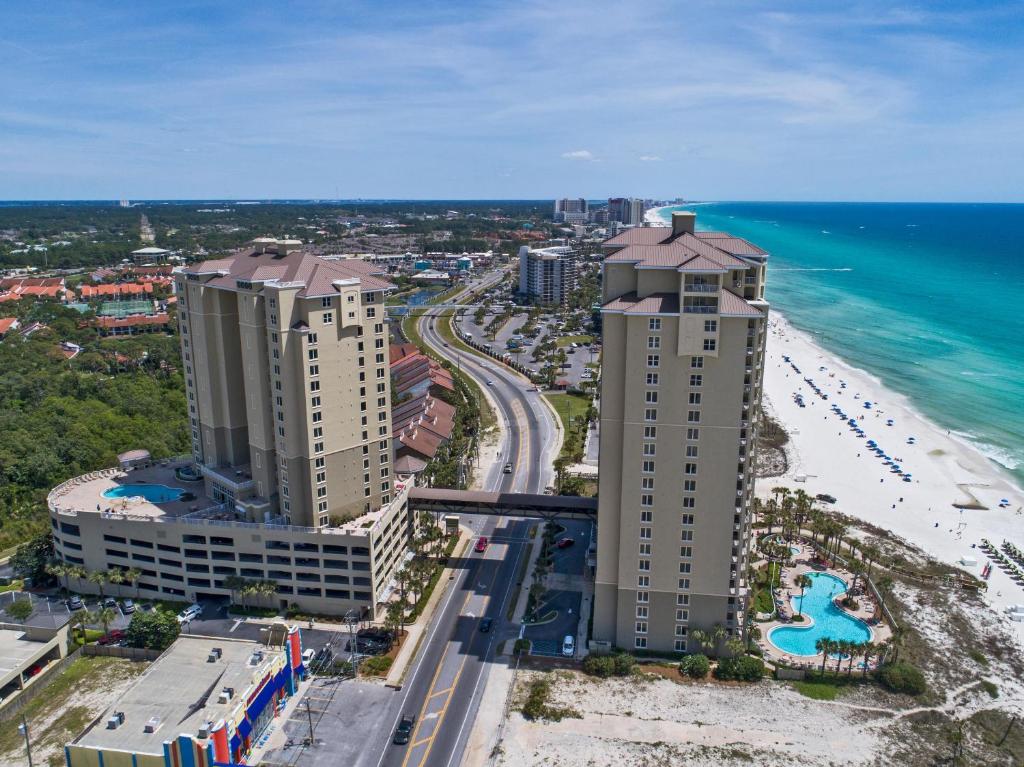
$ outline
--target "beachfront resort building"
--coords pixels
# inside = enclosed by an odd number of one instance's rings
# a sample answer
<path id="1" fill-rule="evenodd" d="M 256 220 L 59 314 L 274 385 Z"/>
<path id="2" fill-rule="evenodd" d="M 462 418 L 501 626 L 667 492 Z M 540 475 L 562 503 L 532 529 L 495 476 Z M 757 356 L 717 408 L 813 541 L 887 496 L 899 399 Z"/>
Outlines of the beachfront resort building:
<path id="1" fill-rule="evenodd" d="M 746 573 L 754 476 L 754 433 L 760 401 L 768 306 L 764 299 L 767 254 L 755 245 L 724 233 L 694 231 L 695 213 L 674 212 L 672 226 L 632 228 L 604 243 L 603 348 L 604 358 L 601 397 L 598 545 L 593 637 L 614 646 L 659 651 L 693 651 L 687 636 L 695 627 L 707 632 L 717 624 L 735 635 L 742 630 L 747 594 Z"/>
<path id="2" fill-rule="evenodd" d="M 193 599 L 229 595 L 227 576 L 274 582 L 280 604 L 296 604 L 312 612 L 342 613 L 351 608 L 371 614 L 387 592 L 412 530 L 405 485 L 396 482 L 392 468 L 390 385 L 384 294 L 390 287 L 377 266 L 361 260 L 328 261 L 303 251 L 297 241 L 261 239 L 231 256 L 184 267 L 175 272 L 192 454 L 159 464 L 124 466 L 76 478 L 54 489 L 49 499 L 57 552 L 64 560 L 94 570 L 135 567 L 143 571 L 138 583 L 140 595 Z"/>
<path id="3" fill-rule="evenodd" d="M 555 201 L 553 219 L 556 222 L 562 222 L 572 224 L 576 224 L 585 223 L 588 218 L 588 201 L 584 198 L 563 198 Z"/>
<path id="4" fill-rule="evenodd" d="M 544 305 L 563 304 L 576 285 L 578 256 L 571 246 L 556 246 L 538 249 L 532 249 L 524 244 L 519 251 L 519 293 L 527 299 Z"/>

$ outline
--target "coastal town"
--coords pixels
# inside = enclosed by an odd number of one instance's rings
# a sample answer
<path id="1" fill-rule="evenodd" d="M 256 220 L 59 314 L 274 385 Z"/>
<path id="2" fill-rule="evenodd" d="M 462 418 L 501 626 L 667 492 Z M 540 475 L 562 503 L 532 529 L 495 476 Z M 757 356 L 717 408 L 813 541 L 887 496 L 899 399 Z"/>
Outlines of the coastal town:
<path id="1" fill-rule="evenodd" d="M 1024 211 L 1021 91 L 1024 31 L 1019 3 L 742 3 L 488 2 L 88 3 L 51 2 L 0 9 L 0 434 L 0 767 L 1021 767 L 1024 763 L 1024 419 L 1021 363 Z"/>
<path id="2" fill-rule="evenodd" d="M 935 732 L 974 729 L 977 748 L 1000 752 L 979 733 L 1000 731 L 1014 743 L 1013 711 L 1021 698 L 1022 590 L 1016 534 L 1022 496 L 989 461 L 912 410 L 900 397 L 822 349 L 761 299 L 772 280 L 768 253 L 739 237 L 696 229 L 700 206 L 613 199 L 556 201 L 547 214 L 488 211 L 342 213 L 344 229 L 315 243 L 266 236 L 223 251 L 157 247 L 166 234 L 159 212 L 145 212 L 147 240 L 126 237 L 124 259 L 65 268 L 13 267 L 4 275 L 0 349 L 13 371 L 43 354 L 59 378 L 159 379 L 193 415 L 170 426 L 175 443 L 115 432 L 79 469 L 40 489 L 50 514 L 11 533 L 4 631 L 18 656 L 0 710 L 36 712 L 41 758 L 63 753 L 71 766 L 128 750 L 139 759 L 164 747 L 208 750 L 214 761 L 272 764 L 431 760 L 444 753 L 464 764 L 690 760 L 872 764 L 891 757 L 909 765 L 942 751 Z M 231 403 L 202 392 L 252 386 L 223 364 L 232 333 L 206 312 L 216 285 L 246 286 L 275 263 L 296 271 L 286 284 L 267 271 L 260 288 L 269 318 L 286 300 L 276 287 L 332 279 L 335 291 L 362 280 L 360 338 L 375 339 L 378 430 L 363 438 L 380 453 L 360 478 L 331 468 L 309 486 L 268 493 L 257 452 L 236 460 L 215 434 Z M 706 354 L 727 355 L 738 344 L 737 444 L 701 446 L 701 476 L 668 493 L 667 504 L 683 510 L 681 559 L 652 551 L 648 507 L 656 511 L 655 479 L 657 431 L 672 432 L 656 413 L 679 396 L 690 410 L 684 445 L 730 414 L 713 395 L 731 389 Z M 288 322 L 307 353 L 265 346 L 284 384 L 293 376 L 316 393 L 306 417 L 281 409 L 282 436 L 325 404 L 336 424 L 354 388 L 319 382 L 319 368 L 344 378 L 345 343 L 329 350 L 334 301 L 318 293 L 315 311 Z M 159 725 L 184 705 L 154 693 L 161 676 L 184 674 L 201 686 L 210 672 L 197 663 L 212 649 L 245 694 L 254 653 L 275 667 L 274 714 L 211 697 L 193 732 L 162 734 Z M 643 427 L 624 427 L 626 330 L 635 326 L 648 353 L 684 342 L 664 334 L 667 317 L 695 323 L 698 367 L 683 355 L 685 374 L 647 353 Z M 719 537 L 737 563 L 727 576 L 737 594 L 713 608 L 696 577 L 723 555 L 707 544 L 699 558 L 689 542 Z M 89 719 L 82 730 L 65 722 L 70 699 L 37 694 L 82 672 Z M 736 484 L 735 517 L 718 533 L 700 515 L 703 493 Z M 628 285 L 645 262 L 683 273 L 681 293 Z M 438 243 L 470 221 L 474 249 L 444 250 L 404 233 L 426 218 Z M 808 737 L 782 736 L 765 713 L 778 705 L 800 712 Z M 610 465 L 629 428 L 641 428 L 644 465 Z M 641 485 L 639 527 L 601 486 Z M 627 566 L 606 557 L 629 527 L 639 538 L 640 557 Z M 742 481 L 715 475 L 713 453 L 738 447 Z M 41 250 L 13 228 L 6 231 L 7 258 Z M 667 578 L 680 587 L 668 608 L 643 586 Z M 151 735 L 121 735 L 121 720 L 155 722 Z M 697 448 L 687 448 L 680 474 L 697 476 Z M 368 230 L 386 231 L 377 251 L 362 251 Z M 266 547 L 237 540 L 244 528 L 261 531 Z M 641 588 L 608 584 L 639 570 Z M 374 745 L 338 734 L 368 727 Z M 676 392 L 658 386 L 658 377 L 691 382 Z M 348 482 L 364 488 L 369 502 L 355 506 Z M 492 580 L 500 590 L 473 595 L 473 584 Z M 315 427 L 311 453 L 331 451 Z M 322 233 L 333 215 L 316 207 Z M 466 673 L 465 647 L 478 656 Z M 114 689 L 125 703 L 104 704 Z"/>

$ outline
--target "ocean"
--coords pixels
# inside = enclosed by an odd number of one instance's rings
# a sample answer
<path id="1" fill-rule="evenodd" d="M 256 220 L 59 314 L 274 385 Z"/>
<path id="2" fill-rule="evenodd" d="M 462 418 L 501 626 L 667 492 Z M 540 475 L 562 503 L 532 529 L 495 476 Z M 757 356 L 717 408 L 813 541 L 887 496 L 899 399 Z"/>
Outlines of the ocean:
<path id="1" fill-rule="evenodd" d="M 920 413 L 966 440 L 1012 475 L 1024 487 L 1024 311 L 1024 204 L 745 203 L 705 203 L 662 209 L 659 213 L 668 220 L 673 209 L 696 209 L 698 229 L 723 230 L 749 240 L 770 252 L 767 298 L 798 329 L 812 334 L 821 346 L 880 380 L 887 388 L 906 395 Z"/>

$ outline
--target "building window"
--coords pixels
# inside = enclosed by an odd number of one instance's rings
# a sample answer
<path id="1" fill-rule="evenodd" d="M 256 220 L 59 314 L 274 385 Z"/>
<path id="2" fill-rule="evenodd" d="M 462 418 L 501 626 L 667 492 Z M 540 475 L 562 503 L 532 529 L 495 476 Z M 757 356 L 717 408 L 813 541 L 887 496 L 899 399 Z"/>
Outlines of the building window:
<path id="1" fill-rule="evenodd" d="M 640 634 L 646 634 L 648 629 L 648 625 L 646 621 L 637 621 L 635 625 L 635 633 Z"/>
<path id="2" fill-rule="evenodd" d="M 643 490 L 653 490 L 655 481 L 654 477 L 642 477 L 642 486 L 641 484 Z"/>
<path id="3" fill-rule="evenodd" d="M 716 339 L 712 338 L 706 338 L 703 342 L 703 347 L 704 351 L 715 351 L 716 347 Z"/>
<path id="4" fill-rule="evenodd" d="M 332 297 L 322 297 L 322 308 L 330 308 L 332 305 Z"/>
<path id="5" fill-rule="evenodd" d="M 661 331 L 661 318 L 649 318 L 649 331 Z"/>
<path id="6" fill-rule="evenodd" d="M 639 554 L 642 556 L 651 556 L 652 547 L 651 543 L 643 542 L 639 544 Z"/>
<path id="7" fill-rule="evenodd" d="M 678 589 L 683 590 L 690 590 L 690 578 L 680 578 L 678 581 Z"/>
<path id="8" fill-rule="evenodd" d="M 705 320 L 704 327 L 705 332 L 712 333 L 717 331 L 717 320 Z"/>
<path id="9" fill-rule="evenodd" d="M 679 570 L 680 574 L 690 574 L 692 567 L 691 563 L 687 562 L 680 562 L 679 565 Z"/>
<path id="10" fill-rule="evenodd" d="M 649 422 L 653 422 L 657 421 L 658 417 L 658 413 L 657 408 L 645 408 L 645 420 Z"/>
<path id="11" fill-rule="evenodd" d="M 642 494 L 640 503 L 641 507 L 653 507 L 653 495 L 649 494 Z"/>
<path id="12" fill-rule="evenodd" d="M 701 356 L 695 356 L 691 358 L 691 368 L 696 369 L 702 369 L 704 366 L 704 358 Z"/>
<path id="13" fill-rule="evenodd" d="M 686 463 L 684 466 L 684 473 L 688 475 L 695 475 L 697 472 L 697 463 Z"/>
<path id="14" fill-rule="evenodd" d="M 641 540 L 650 540 L 652 537 L 652 528 L 646 526 L 639 528 L 639 536 Z"/>
<path id="15" fill-rule="evenodd" d="M 309 374 L 312 378 L 319 375 L 319 365 L 309 365 Z"/>
<path id="16" fill-rule="evenodd" d="M 659 367 L 660 363 L 660 355 L 652 354 L 647 356 L 647 367 L 651 368 L 655 368 Z"/>
<path id="17" fill-rule="evenodd" d="M 322 322 L 326 325 L 333 324 L 333 312 L 325 312 L 322 316 Z"/>
<path id="18" fill-rule="evenodd" d="M 660 336 L 648 336 L 647 349 L 655 350 L 660 349 Z"/>
<path id="19" fill-rule="evenodd" d="M 644 426 L 644 439 L 656 439 L 657 435 L 657 427 L 653 426 Z"/>
<path id="20" fill-rule="evenodd" d="M 689 398 L 689 405 L 700 405 L 702 400 L 702 396 L 700 392 L 692 392 L 688 394 Z"/>
<path id="21" fill-rule="evenodd" d="M 645 589 L 649 588 L 650 584 L 650 577 L 646 575 L 639 575 L 637 583 L 639 589 Z"/>
<path id="22" fill-rule="evenodd" d="M 638 603 L 649 603 L 649 592 L 645 591 L 636 591 L 636 599 Z"/>
<path id="23" fill-rule="evenodd" d="M 688 479 L 684 481 L 683 488 L 685 492 L 696 492 L 697 485 L 696 480 Z"/>
<path id="24" fill-rule="evenodd" d="M 652 460 L 644 460 L 642 463 L 642 473 L 653 474 L 655 471 L 655 462 Z"/>
<path id="25" fill-rule="evenodd" d="M 681 540 L 689 542 L 692 542 L 693 538 L 693 530 L 682 530 L 681 533 Z"/>
<path id="26" fill-rule="evenodd" d="M 688 417 L 687 419 L 689 423 L 700 423 L 700 411 L 692 410 L 688 412 Z"/>
<path id="27" fill-rule="evenodd" d="M 647 619 L 649 610 L 648 606 L 644 605 L 636 605 L 636 618 L 641 619 Z"/>
<path id="28" fill-rule="evenodd" d="M 643 444 L 643 456 L 652 456 L 656 455 L 656 444 L 652 442 L 648 442 Z"/>
<path id="29" fill-rule="evenodd" d="M 647 404 L 658 404 L 658 391 L 647 391 L 645 394 L 645 400 Z"/>
<path id="30" fill-rule="evenodd" d="M 692 558 L 692 546 L 682 546 L 680 549 L 680 558 Z"/>
<path id="31" fill-rule="evenodd" d="M 690 441 L 695 441 L 699 439 L 699 428 L 687 428 L 686 439 Z"/>
<path id="32" fill-rule="evenodd" d="M 309 332 L 307 336 L 307 340 L 310 345 L 314 345 L 318 342 L 318 338 L 317 333 L 313 332 Z"/>
<path id="33" fill-rule="evenodd" d="M 687 445 L 685 449 L 685 453 L 686 457 L 691 458 L 698 458 L 698 447 L 695 445 Z"/>
<path id="34" fill-rule="evenodd" d="M 651 568 L 651 561 L 646 559 L 642 559 L 638 561 L 638 570 L 642 572 L 650 572 Z"/>
<path id="35" fill-rule="evenodd" d="M 691 374 L 689 381 L 691 387 L 702 387 L 702 374 Z"/>
<path id="36" fill-rule="evenodd" d="M 646 385 L 651 386 L 659 386 L 659 373 L 652 373 L 648 372 L 646 375 Z"/>
<path id="37" fill-rule="evenodd" d="M 677 594 L 676 599 L 676 604 L 679 606 L 688 606 L 689 604 L 690 598 L 688 594 Z"/>
<path id="38" fill-rule="evenodd" d="M 641 511 L 641 523 L 651 523 L 653 518 L 652 511 Z"/>
<path id="39" fill-rule="evenodd" d="M 308 359 L 311 361 L 318 359 L 318 350 L 315 348 L 309 348 L 308 351 Z"/>
<path id="40" fill-rule="evenodd" d="M 695 508 L 695 498 L 691 497 L 684 497 L 682 500 L 682 504 L 683 508 L 687 508 L 690 509 Z"/>
<path id="41" fill-rule="evenodd" d="M 646 637 L 640 636 L 635 638 L 635 649 L 647 649 L 647 641 Z"/>
<path id="42" fill-rule="evenodd" d="M 682 514 L 682 520 L 681 524 L 685 526 L 692 526 L 694 523 L 694 514 Z"/>

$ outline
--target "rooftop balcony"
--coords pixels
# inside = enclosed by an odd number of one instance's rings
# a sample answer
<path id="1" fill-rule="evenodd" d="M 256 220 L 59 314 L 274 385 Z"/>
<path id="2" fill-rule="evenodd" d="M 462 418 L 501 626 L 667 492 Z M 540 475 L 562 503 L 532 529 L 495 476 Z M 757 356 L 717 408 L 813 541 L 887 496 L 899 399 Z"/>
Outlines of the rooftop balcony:
<path id="1" fill-rule="evenodd" d="M 711 293 L 719 291 L 720 287 L 717 283 L 684 283 L 684 292 L 701 293 Z"/>

